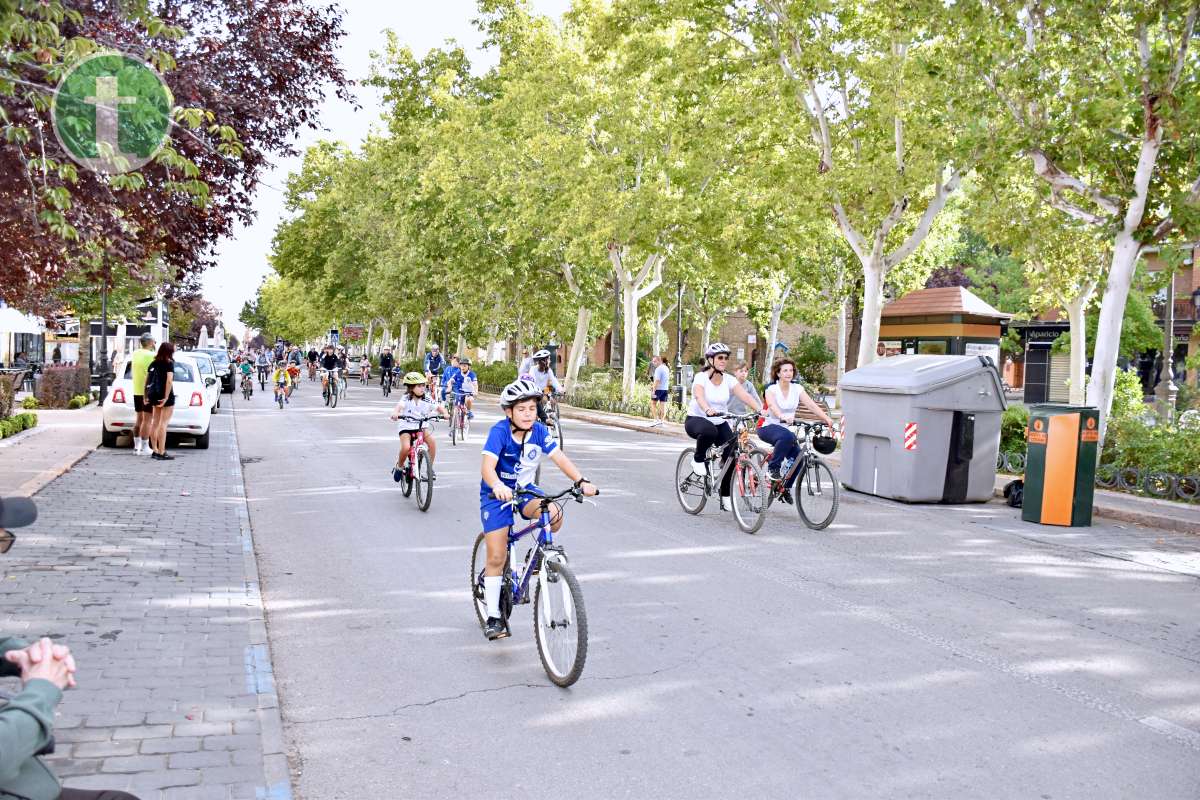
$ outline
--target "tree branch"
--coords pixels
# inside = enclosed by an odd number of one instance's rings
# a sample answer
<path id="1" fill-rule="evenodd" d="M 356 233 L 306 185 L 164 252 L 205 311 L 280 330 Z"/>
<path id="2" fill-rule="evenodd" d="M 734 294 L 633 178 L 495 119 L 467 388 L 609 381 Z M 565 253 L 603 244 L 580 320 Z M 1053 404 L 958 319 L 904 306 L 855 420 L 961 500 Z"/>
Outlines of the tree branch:
<path id="1" fill-rule="evenodd" d="M 1187 50 L 1194 31 L 1198 13 L 1200 13 L 1200 4 L 1193 4 L 1185 21 L 1183 34 L 1177 50 L 1173 66 L 1165 88 L 1164 94 L 1169 94 L 1173 92 L 1179 81 L 1186 59 Z"/>
<path id="2" fill-rule="evenodd" d="M 835 201 L 833 207 L 839 226 L 852 249 L 861 262 L 865 263 L 868 259 L 866 252 L 866 243 L 864 239 L 854 227 L 840 202 Z"/>
<path id="3" fill-rule="evenodd" d="M 884 262 L 885 272 L 912 254 L 927 236 L 936 217 L 944 207 L 949 197 L 958 187 L 962 177 L 956 168 L 951 170 L 949 179 L 943 183 L 941 179 L 942 169 L 938 170 L 938 182 L 934 195 L 914 230 L 909 236 Z"/>
<path id="4" fill-rule="evenodd" d="M 1033 162 L 1035 173 L 1050 185 L 1055 195 L 1065 190 L 1069 190 L 1087 198 L 1093 202 L 1109 215 L 1118 215 L 1121 210 L 1118 200 L 1102 193 L 1086 184 L 1081 180 L 1063 171 L 1038 147 L 1026 152 Z"/>
<path id="5" fill-rule="evenodd" d="M 653 264 L 654 270 L 653 277 L 645 284 L 636 290 L 634 294 L 636 300 L 640 300 L 653 291 L 661 285 L 662 279 L 662 267 L 663 257 L 655 255 L 648 259 L 648 264 Z M 639 277 L 644 279 L 645 271 L 645 267 L 642 273 Z"/>

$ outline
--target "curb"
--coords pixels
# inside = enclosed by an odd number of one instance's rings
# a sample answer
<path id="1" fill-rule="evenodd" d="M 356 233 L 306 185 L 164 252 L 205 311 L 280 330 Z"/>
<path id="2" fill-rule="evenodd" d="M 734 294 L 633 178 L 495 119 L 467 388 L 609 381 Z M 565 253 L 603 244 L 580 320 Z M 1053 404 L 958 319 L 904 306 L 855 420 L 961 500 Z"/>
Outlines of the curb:
<path id="1" fill-rule="evenodd" d="M 67 472 L 98 448 L 99 443 L 87 446 L 81 453 L 73 454 L 56 466 L 44 470 L 17 487 L 16 494 L 22 496 L 31 497 L 50 483 Z"/>
<path id="2" fill-rule="evenodd" d="M 247 607 L 252 613 L 248 623 L 250 644 L 245 655 L 248 682 L 257 696 L 263 772 L 266 786 L 256 787 L 257 797 L 272 800 L 289 800 L 293 797 L 291 775 L 281 712 L 273 672 L 266 618 L 251 524 L 237 434 L 237 422 L 232 403 L 230 407 L 232 455 L 231 470 L 236 480 L 234 491 L 240 500 L 237 507 L 243 551 L 243 565 Z"/>
<path id="3" fill-rule="evenodd" d="M 0 440 L 0 450 L 17 444 L 37 434 L 46 430 L 45 426 L 34 426 L 34 427 L 21 432 L 17 434 Z"/>

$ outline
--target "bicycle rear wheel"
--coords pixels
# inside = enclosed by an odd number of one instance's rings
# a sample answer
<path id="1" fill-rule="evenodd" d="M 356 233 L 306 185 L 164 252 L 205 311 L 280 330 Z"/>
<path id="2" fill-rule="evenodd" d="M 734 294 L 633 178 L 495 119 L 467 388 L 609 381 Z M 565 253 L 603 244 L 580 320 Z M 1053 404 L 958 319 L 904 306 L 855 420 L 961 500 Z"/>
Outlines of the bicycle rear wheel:
<path id="1" fill-rule="evenodd" d="M 731 497 L 735 521 L 741 531 L 751 534 L 756 533 L 762 526 L 766 516 L 768 485 L 763 471 L 753 459 L 740 455 L 732 468 L 734 473 L 731 483 Z"/>
<path id="2" fill-rule="evenodd" d="M 827 527 L 835 517 L 839 506 L 840 487 L 830 467 L 822 459 L 812 458 L 797 479 L 794 494 L 799 515 L 807 527 L 814 530 L 821 530 Z"/>
<path id="3" fill-rule="evenodd" d="M 565 450 L 562 425 L 560 412 L 556 403 L 553 419 L 555 435 L 559 448 Z"/>
<path id="4" fill-rule="evenodd" d="M 484 568 L 486 564 L 486 545 L 484 533 L 480 533 L 476 538 L 472 554 L 470 575 L 473 603 L 478 623 L 481 629 L 486 622 L 487 612 L 484 591 Z"/>
<path id="5" fill-rule="evenodd" d="M 678 458 L 675 476 L 675 491 L 678 501 L 685 512 L 695 515 L 702 511 L 707 501 L 707 493 L 703 478 L 692 471 L 692 465 L 695 448 L 689 447 L 684 450 Z"/>
<path id="6" fill-rule="evenodd" d="M 432 471 L 428 452 L 423 449 L 417 455 L 416 475 L 414 479 L 416 491 L 416 500 L 418 508 L 423 512 L 427 511 L 431 503 L 433 486 Z"/>
<path id="7" fill-rule="evenodd" d="M 543 667 L 551 681 L 561 687 L 568 687 L 578 680 L 583 670 L 587 654 L 587 620 L 581 589 L 575 576 L 566 564 L 556 560 L 544 562 L 534 593 L 534 625 L 538 651 Z"/>

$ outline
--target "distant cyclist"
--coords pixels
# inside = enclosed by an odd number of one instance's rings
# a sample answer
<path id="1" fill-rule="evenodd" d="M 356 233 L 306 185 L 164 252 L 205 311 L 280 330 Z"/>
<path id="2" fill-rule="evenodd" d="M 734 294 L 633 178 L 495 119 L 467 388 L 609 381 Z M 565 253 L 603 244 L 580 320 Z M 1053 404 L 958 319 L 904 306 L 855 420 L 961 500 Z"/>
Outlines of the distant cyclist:
<path id="1" fill-rule="evenodd" d="M 390 347 L 384 347 L 381 355 L 379 364 L 380 370 L 380 383 L 383 384 L 385 378 L 384 376 L 392 370 L 395 365 L 394 357 Z"/>
<path id="2" fill-rule="evenodd" d="M 465 357 L 460 359 L 448 383 L 448 388 L 455 398 L 455 402 L 465 404 L 468 419 L 473 419 L 473 394 L 478 391 L 477 377 L 471 368 L 471 360 Z"/>
<path id="3" fill-rule="evenodd" d="M 421 429 L 425 429 L 425 443 L 429 451 L 430 475 L 433 479 L 433 464 L 436 458 L 436 442 L 427 423 L 420 423 L 413 420 L 436 415 L 447 416 L 445 407 L 426 397 L 427 389 L 425 378 L 422 374 L 414 371 L 404 375 L 405 394 L 394 408 L 391 419 L 399 422 L 400 448 L 396 464 L 392 471 L 393 480 L 399 482 L 406 467 L 409 452 L 416 435 Z"/>
<path id="4" fill-rule="evenodd" d="M 446 365 L 445 360 L 441 354 L 439 345 L 433 344 L 430 349 L 430 352 L 424 357 L 423 367 L 427 380 L 431 385 L 435 385 L 434 376 L 440 377 Z"/>
<path id="5" fill-rule="evenodd" d="M 272 376 L 272 381 L 274 388 L 274 396 L 277 403 L 281 394 L 285 403 L 290 403 L 288 397 L 292 384 L 292 380 L 287 368 L 286 362 L 281 359 L 276 363 L 276 367 Z"/>
<path id="6" fill-rule="evenodd" d="M 447 365 L 443 371 L 439 382 L 440 388 L 440 396 L 443 402 L 449 399 L 448 389 L 450 384 L 459 371 L 459 359 L 457 355 L 452 355 Z"/>
<path id="7" fill-rule="evenodd" d="M 550 366 L 551 352 L 546 349 L 542 349 L 533 354 L 531 366 L 530 379 L 543 392 L 543 398 L 548 388 L 557 394 L 562 391 L 561 385 Z M 544 423 L 548 423 L 548 416 L 543 402 L 539 402 L 538 409 L 538 418 Z"/>
<path id="8" fill-rule="evenodd" d="M 272 365 L 269 349 L 263 347 L 259 352 L 255 361 L 259 377 L 260 384 L 265 384 Z"/>

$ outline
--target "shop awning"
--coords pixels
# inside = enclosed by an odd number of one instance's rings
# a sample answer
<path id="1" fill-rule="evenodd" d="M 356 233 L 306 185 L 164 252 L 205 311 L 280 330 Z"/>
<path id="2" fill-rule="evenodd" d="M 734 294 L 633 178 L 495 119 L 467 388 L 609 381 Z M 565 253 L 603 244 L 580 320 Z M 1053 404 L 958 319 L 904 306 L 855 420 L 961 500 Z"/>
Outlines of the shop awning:
<path id="1" fill-rule="evenodd" d="M 16 309 L 3 305 L 0 309 L 0 333 L 33 334 L 42 334 L 46 330 L 41 320 L 36 317 L 24 314 Z"/>

